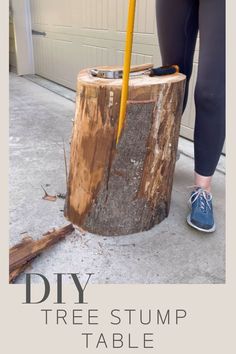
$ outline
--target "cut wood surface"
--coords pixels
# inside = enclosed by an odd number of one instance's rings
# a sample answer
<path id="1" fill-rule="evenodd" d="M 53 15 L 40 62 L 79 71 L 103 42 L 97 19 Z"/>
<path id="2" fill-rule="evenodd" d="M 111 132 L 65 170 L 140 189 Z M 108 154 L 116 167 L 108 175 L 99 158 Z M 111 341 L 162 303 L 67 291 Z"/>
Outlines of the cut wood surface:
<path id="1" fill-rule="evenodd" d="M 9 260 L 9 279 L 12 283 L 18 275 L 25 270 L 32 260 L 40 254 L 45 250 L 70 234 L 75 230 L 72 224 L 70 224 L 57 230 L 50 231 L 41 238 L 37 240 L 33 240 L 32 238 L 28 237 L 17 244 L 10 249 Z"/>
<path id="2" fill-rule="evenodd" d="M 103 235 L 125 235 L 150 229 L 154 225 L 162 221 L 169 213 L 170 202 L 182 110 L 185 82 L 185 76 L 179 73 L 160 77 L 150 77 L 146 75 L 140 75 L 129 80 L 129 95 L 125 125 L 118 146 L 116 146 L 117 125 L 119 114 L 122 80 L 118 79 L 109 80 L 93 77 L 87 68 L 78 75 L 76 110 L 72 137 L 67 195 L 65 206 L 65 216 L 73 223 L 90 232 Z"/>

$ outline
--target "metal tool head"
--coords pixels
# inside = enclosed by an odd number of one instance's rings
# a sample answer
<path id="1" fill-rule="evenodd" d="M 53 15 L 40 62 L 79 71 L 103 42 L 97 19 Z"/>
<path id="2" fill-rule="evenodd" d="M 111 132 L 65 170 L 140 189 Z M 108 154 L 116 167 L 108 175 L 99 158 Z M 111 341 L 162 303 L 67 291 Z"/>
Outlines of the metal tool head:
<path id="1" fill-rule="evenodd" d="M 91 75 L 92 75 L 99 78 L 108 79 L 121 79 L 123 76 L 123 68 L 121 67 L 114 67 L 110 66 L 112 67 L 102 67 L 94 68 L 90 70 Z M 149 63 L 144 64 L 131 66 L 130 71 L 130 76 L 138 76 L 144 74 L 148 72 L 153 68 L 153 64 Z"/>
<path id="2" fill-rule="evenodd" d="M 105 70 L 99 69 L 93 68 L 95 69 L 91 69 L 90 72 L 93 76 L 100 78 L 107 79 L 118 79 L 122 78 L 122 70 L 116 70 L 118 71 L 112 70 Z"/>

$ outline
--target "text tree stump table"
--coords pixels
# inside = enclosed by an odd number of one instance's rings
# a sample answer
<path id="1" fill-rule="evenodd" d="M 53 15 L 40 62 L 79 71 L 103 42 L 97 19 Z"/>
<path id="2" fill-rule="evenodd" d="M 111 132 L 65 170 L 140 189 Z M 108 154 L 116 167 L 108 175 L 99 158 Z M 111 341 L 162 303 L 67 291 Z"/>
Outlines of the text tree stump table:
<path id="1" fill-rule="evenodd" d="M 71 145 L 70 162 L 67 195 L 65 206 L 65 216 L 74 224 L 92 233 L 104 235 L 124 235 L 147 230 L 168 216 L 170 204 L 173 179 L 180 125 L 185 84 L 185 76 L 179 73 L 167 76 L 151 77 L 145 74 L 130 79 L 126 120 L 121 137 L 116 147 L 116 140 L 117 126 L 119 114 L 122 80 L 118 79 L 102 79 L 93 77 L 88 69 L 82 71 L 78 74 L 76 109 Z"/>

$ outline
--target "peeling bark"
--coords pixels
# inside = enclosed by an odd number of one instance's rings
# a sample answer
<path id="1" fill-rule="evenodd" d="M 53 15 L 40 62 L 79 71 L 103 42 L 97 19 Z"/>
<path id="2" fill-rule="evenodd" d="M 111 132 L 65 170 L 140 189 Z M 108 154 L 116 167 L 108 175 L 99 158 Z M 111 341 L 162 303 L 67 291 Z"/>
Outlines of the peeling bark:
<path id="1" fill-rule="evenodd" d="M 53 245 L 63 239 L 74 231 L 74 228 L 72 224 L 69 225 L 53 231 L 47 232 L 41 239 L 37 240 L 33 240 L 32 238 L 28 237 L 17 244 L 10 249 L 9 258 L 9 281 L 12 282 L 16 279 L 16 277 L 28 267 L 34 258 Z"/>

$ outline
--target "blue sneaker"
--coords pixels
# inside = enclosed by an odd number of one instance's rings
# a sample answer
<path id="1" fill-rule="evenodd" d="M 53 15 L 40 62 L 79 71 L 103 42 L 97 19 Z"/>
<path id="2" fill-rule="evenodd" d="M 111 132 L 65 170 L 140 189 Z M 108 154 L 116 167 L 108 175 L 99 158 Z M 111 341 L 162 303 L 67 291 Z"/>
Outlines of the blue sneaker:
<path id="1" fill-rule="evenodd" d="M 194 228 L 200 231 L 207 232 L 207 233 L 214 232 L 216 228 L 214 220 L 213 212 L 212 199 L 212 195 L 200 187 L 197 187 L 191 194 L 189 201 L 191 207 L 191 211 L 187 218 L 188 224 Z"/>

